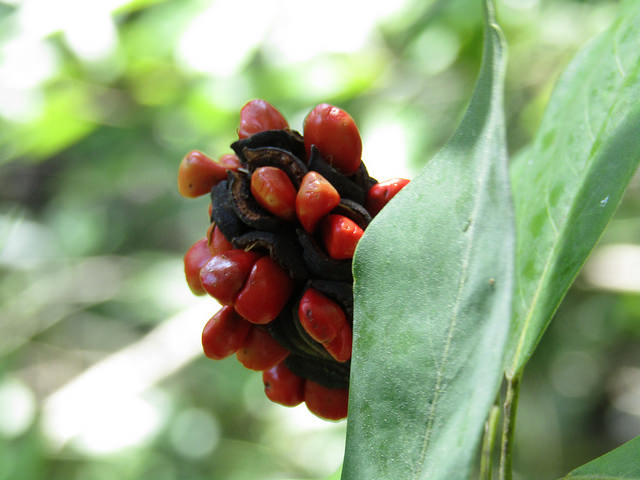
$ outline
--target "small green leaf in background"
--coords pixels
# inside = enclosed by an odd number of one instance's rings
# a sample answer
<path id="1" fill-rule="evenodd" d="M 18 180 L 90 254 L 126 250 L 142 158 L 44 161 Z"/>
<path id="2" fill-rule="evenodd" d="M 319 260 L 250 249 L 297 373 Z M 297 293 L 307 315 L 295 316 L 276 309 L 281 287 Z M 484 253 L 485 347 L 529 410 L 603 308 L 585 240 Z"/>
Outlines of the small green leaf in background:
<path id="1" fill-rule="evenodd" d="M 355 320 L 346 451 L 342 480 L 382 479 L 467 479 L 474 461 L 484 421 L 495 397 L 502 375 L 502 361 L 508 333 L 512 295 L 514 232 L 507 165 L 503 111 L 503 85 L 506 60 L 502 35 L 494 20 L 492 6 L 485 1 L 487 11 L 483 65 L 470 106 L 458 130 L 448 144 L 403 191 L 396 196 L 369 227 L 360 242 L 354 261 Z"/>
<path id="2" fill-rule="evenodd" d="M 562 299 L 615 211 L 640 159 L 640 32 L 640 1 L 628 0 L 621 5 L 620 14 L 615 24 L 580 52 L 560 79 L 552 96 L 533 144 L 512 166 L 512 179 L 516 217 L 516 288 L 514 294 L 514 317 L 507 360 L 507 375 L 512 376 L 520 372 L 535 348 Z"/>
<path id="3" fill-rule="evenodd" d="M 632 440 L 604 455 L 570 472 L 563 480 L 640 480 L 640 436 Z"/>

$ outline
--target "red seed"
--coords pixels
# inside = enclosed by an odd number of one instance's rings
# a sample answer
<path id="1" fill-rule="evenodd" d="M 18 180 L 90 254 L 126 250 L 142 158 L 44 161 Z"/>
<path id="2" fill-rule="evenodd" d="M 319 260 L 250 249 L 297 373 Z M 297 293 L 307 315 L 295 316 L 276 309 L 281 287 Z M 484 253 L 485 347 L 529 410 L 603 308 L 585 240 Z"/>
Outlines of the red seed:
<path id="1" fill-rule="evenodd" d="M 225 167 L 215 162 L 210 158 L 201 152 L 193 150 L 184 156 L 180 164 L 178 172 L 178 189 L 181 195 L 188 198 L 194 198 L 209 193 L 214 185 L 227 178 L 227 171 Z"/>
<path id="2" fill-rule="evenodd" d="M 335 360 L 342 363 L 347 361 L 351 358 L 352 346 L 352 331 L 350 326 L 346 323 L 333 340 L 324 344 L 325 348 Z"/>
<path id="3" fill-rule="evenodd" d="M 257 324 L 267 324 L 277 317 L 287 302 L 293 290 L 293 282 L 286 272 L 274 261 L 270 257 L 266 256 L 256 261 L 252 269 L 246 284 L 235 300 L 235 308 L 238 313 L 250 322 Z"/>
<path id="4" fill-rule="evenodd" d="M 207 357 L 217 360 L 225 358 L 236 352 L 244 343 L 252 325 L 235 312 L 232 306 L 225 306 L 220 310 L 208 321 L 203 330 L 202 335 L 202 343 L 204 352 Z"/>
<path id="5" fill-rule="evenodd" d="M 241 165 L 239 158 L 234 154 L 224 154 L 218 159 L 218 163 L 223 166 L 228 170 L 237 170 Z"/>
<path id="6" fill-rule="evenodd" d="M 383 182 L 377 183 L 370 188 L 367 193 L 365 206 L 371 215 L 374 216 L 404 187 L 410 182 L 408 179 L 400 178 L 393 178 Z"/>
<path id="7" fill-rule="evenodd" d="M 286 173 L 279 168 L 266 166 L 256 169 L 251 176 L 251 191 L 253 196 L 260 205 L 268 211 L 280 218 L 290 221 L 295 220 L 296 190 L 293 184 Z"/>
<path id="8" fill-rule="evenodd" d="M 305 401 L 308 408 L 312 413 L 322 418 L 333 420 L 339 420 L 347 417 L 348 405 L 348 389 L 330 389 L 308 379 L 305 383 Z"/>
<path id="9" fill-rule="evenodd" d="M 263 131 L 288 128 L 288 123 L 281 113 L 270 104 L 264 100 L 260 99 L 256 99 L 250 101 L 243 106 L 240 113 L 240 125 L 238 129 L 238 137 L 242 139 Z"/>
<path id="10" fill-rule="evenodd" d="M 209 249 L 213 255 L 217 255 L 226 251 L 233 250 L 234 248 L 231 242 L 226 239 L 220 230 L 217 225 L 211 224 L 210 229 L 208 236 L 209 242 Z"/>
<path id="11" fill-rule="evenodd" d="M 200 271 L 200 278 L 203 288 L 223 305 L 229 305 L 233 303 L 237 296 L 244 286 L 251 271 L 253 266 L 260 257 L 259 254 L 242 250 L 228 250 L 212 257 Z"/>
<path id="12" fill-rule="evenodd" d="M 274 340 L 267 331 L 259 327 L 252 325 L 243 345 L 236 353 L 238 360 L 247 368 L 253 370 L 261 371 L 269 369 L 284 360 L 287 356 L 289 352 Z"/>
<path id="13" fill-rule="evenodd" d="M 184 269 L 187 282 L 190 289 L 196 295 L 204 295 L 206 292 L 201 283 L 200 276 L 200 270 L 211 258 L 211 254 L 207 245 L 207 239 L 201 239 L 192 245 L 186 253 L 184 257 Z"/>
<path id="14" fill-rule="evenodd" d="M 304 399 L 304 388 L 305 380 L 291 372 L 283 361 L 277 365 L 263 372 L 263 380 L 266 396 L 272 401 L 287 406 L 295 406 L 301 403 Z"/>
<path id="15" fill-rule="evenodd" d="M 323 344 L 334 340 L 343 327 L 348 325 L 345 313 L 339 305 L 313 288 L 308 288 L 305 292 L 300 301 L 298 309 L 298 316 L 301 324 L 307 333 L 315 340 Z"/>
<path id="16" fill-rule="evenodd" d="M 363 229 L 350 219 L 344 216 L 335 214 L 327 216 L 323 221 L 321 229 L 323 241 L 327 252 L 329 256 L 335 259 L 349 259 L 353 257 L 357 244 L 364 233 Z"/>
<path id="17" fill-rule="evenodd" d="M 304 138 L 307 157 L 310 153 L 311 145 L 315 145 L 328 163 L 338 170 L 346 175 L 353 174 L 359 167 L 361 163 L 362 144 L 359 132 L 353 119 L 347 112 L 337 107 L 324 103 L 316 106 L 307 116 L 304 122 Z"/>
<path id="18" fill-rule="evenodd" d="M 304 176 L 299 190 L 297 194 L 295 203 L 297 216 L 304 229 L 309 233 L 313 233 L 319 221 L 323 217 L 336 207 L 340 201 L 340 196 L 336 189 L 321 175 L 317 172 L 311 171 Z"/>

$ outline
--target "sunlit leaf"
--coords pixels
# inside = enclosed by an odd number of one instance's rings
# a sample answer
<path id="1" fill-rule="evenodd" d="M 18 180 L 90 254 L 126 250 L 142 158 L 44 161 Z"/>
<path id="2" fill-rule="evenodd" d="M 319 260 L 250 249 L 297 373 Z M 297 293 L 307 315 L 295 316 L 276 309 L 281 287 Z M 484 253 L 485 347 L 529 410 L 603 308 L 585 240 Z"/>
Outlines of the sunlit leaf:
<path id="1" fill-rule="evenodd" d="M 451 141 L 404 190 L 400 192 L 373 222 L 359 244 L 354 265 L 355 324 L 346 453 L 342 479 L 467 479 L 487 413 L 494 399 L 500 380 L 510 315 L 514 238 L 504 136 L 503 87 L 505 64 L 504 44 L 489 4 L 487 10 L 484 61 L 471 104 L 461 124 Z"/>
<path id="2" fill-rule="evenodd" d="M 640 2 L 629 0 L 622 5 L 619 18 L 612 27 L 597 38 L 578 54 L 559 81 L 532 147 L 521 156 L 512 168 L 512 177 L 517 226 L 516 269 L 516 289 L 514 293 L 514 321 L 507 360 L 507 372 L 512 375 L 518 372 L 530 357 L 559 304 L 617 207 L 628 183 L 640 160 L 640 48 Z"/>

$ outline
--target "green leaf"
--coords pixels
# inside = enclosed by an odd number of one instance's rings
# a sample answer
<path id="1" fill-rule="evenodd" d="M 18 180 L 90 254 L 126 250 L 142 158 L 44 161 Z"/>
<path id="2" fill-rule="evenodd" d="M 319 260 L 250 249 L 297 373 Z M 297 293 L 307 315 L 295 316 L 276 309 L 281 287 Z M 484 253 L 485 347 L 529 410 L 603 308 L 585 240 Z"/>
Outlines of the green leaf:
<path id="1" fill-rule="evenodd" d="M 355 321 L 346 451 L 342 479 L 468 479 L 485 419 L 495 397 L 502 374 L 502 362 L 509 327 L 513 279 L 514 230 L 507 169 L 503 109 L 503 89 L 505 65 L 505 45 L 488 3 L 483 64 L 470 106 L 453 138 L 410 184 L 397 195 L 374 220 L 359 243 L 354 262 Z"/>
<path id="2" fill-rule="evenodd" d="M 628 442 L 606 454 L 574 470 L 562 479 L 579 480 L 640 480 L 640 436 Z"/>
<path id="3" fill-rule="evenodd" d="M 516 289 L 514 293 L 514 317 L 507 361 L 507 375 L 517 375 L 530 357 L 562 299 L 617 207 L 628 183 L 640 160 L 640 48 L 640 2 L 630 0 L 622 4 L 619 18 L 613 26 L 593 41 L 578 54 L 560 79 L 552 96 L 533 144 L 512 166 L 512 180 L 516 213 Z"/>

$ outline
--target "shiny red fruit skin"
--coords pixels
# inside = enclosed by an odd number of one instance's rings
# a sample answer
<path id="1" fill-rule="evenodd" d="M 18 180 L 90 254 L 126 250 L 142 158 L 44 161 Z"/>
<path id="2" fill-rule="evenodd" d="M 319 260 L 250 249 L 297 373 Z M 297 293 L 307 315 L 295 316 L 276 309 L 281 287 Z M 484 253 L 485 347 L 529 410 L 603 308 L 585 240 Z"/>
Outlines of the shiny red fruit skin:
<path id="1" fill-rule="evenodd" d="M 304 176 L 297 194 L 295 202 L 297 216 L 304 229 L 309 233 L 313 233 L 319 221 L 323 217 L 336 207 L 340 202 L 340 196 L 336 189 L 319 172 L 311 171 Z"/>
<path id="2" fill-rule="evenodd" d="M 328 163 L 345 175 L 353 174 L 359 167 L 361 163 L 362 145 L 360 134 L 354 121 L 348 113 L 337 107 L 324 103 L 316 106 L 306 117 L 304 123 L 304 138 L 307 157 L 310 153 L 311 145 L 315 145 Z"/>
<path id="3" fill-rule="evenodd" d="M 237 132 L 239 139 L 242 139 L 263 131 L 288 128 L 288 124 L 286 120 L 278 110 L 266 101 L 261 99 L 256 99 L 250 101 L 243 106 L 240 113 L 240 124 Z"/>
<path id="4" fill-rule="evenodd" d="M 334 340 L 343 327 L 348 325 L 345 313 L 339 305 L 321 293 L 312 288 L 308 288 L 300 300 L 298 310 L 298 317 L 302 326 L 309 335 L 315 340 L 323 344 Z"/>
<path id="5" fill-rule="evenodd" d="M 224 154 L 218 159 L 218 163 L 223 166 L 228 170 L 237 170 L 241 165 L 240 159 L 234 154 Z"/>
<path id="6" fill-rule="evenodd" d="M 295 406 L 301 403 L 304 399 L 304 388 L 305 380 L 289 370 L 285 363 L 282 362 L 277 365 L 263 372 L 262 376 L 266 395 L 271 401 L 287 406 Z"/>
<path id="7" fill-rule="evenodd" d="M 209 249 L 212 255 L 217 255 L 226 251 L 233 250 L 234 248 L 231 242 L 230 243 L 215 224 L 211 224 L 210 229 L 208 236 L 209 242 Z"/>
<path id="8" fill-rule="evenodd" d="M 352 346 L 352 331 L 350 326 L 346 323 L 333 340 L 324 344 L 324 346 L 328 353 L 337 361 L 342 363 L 347 361 L 351 358 Z"/>
<path id="9" fill-rule="evenodd" d="M 364 233 L 363 229 L 350 219 L 343 215 L 329 215 L 323 220 L 321 228 L 324 245 L 329 256 L 335 259 L 349 259 L 353 257 L 357 244 Z"/>
<path id="10" fill-rule="evenodd" d="M 237 314 L 234 310 L 232 306 L 225 306 L 208 321 L 203 330 L 202 335 L 202 344 L 205 355 L 209 358 L 219 360 L 227 357 L 233 354 L 243 345 L 251 327 L 251 324 Z"/>
<path id="11" fill-rule="evenodd" d="M 377 183 L 370 188 L 367 193 L 365 207 L 373 217 L 403 188 L 411 181 L 403 178 L 393 178 L 383 182 Z"/>
<path id="12" fill-rule="evenodd" d="M 305 401 L 308 408 L 312 413 L 322 418 L 330 420 L 339 420 L 347 417 L 348 406 L 348 389 L 330 389 L 308 379 L 305 383 Z"/>
<path id="13" fill-rule="evenodd" d="M 289 299 L 293 289 L 293 282 L 286 272 L 274 261 L 267 255 L 255 262 L 244 287 L 235 300 L 235 309 L 239 314 L 252 323 L 257 324 L 267 324 L 276 318 Z"/>
<path id="14" fill-rule="evenodd" d="M 205 291 L 215 298 L 223 305 L 231 305 L 240 291 L 242 290 L 255 263 L 260 258 L 259 254 L 236 249 L 226 251 L 214 256 L 204 265 L 200 271 L 200 281 Z"/>
<path id="15" fill-rule="evenodd" d="M 210 158 L 201 152 L 194 150 L 183 157 L 178 170 L 178 190 L 181 195 L 188 198 L 194 198 L 209 193 L 214 185 L 227 178 L 227 169 L 222 165 L 215 162 Z"/>
<path id="16" fill-rule="evenodd" d="M 207 239 L 201 239 L 192 245 L 186 253 L 184 257 L 184 266 L 185 276 L 189 287 L 194 295 L 204 295 L 206 292 L 201 283 L 200 276 L 200 270 L 212 257 L 207 244 Z"/>
<path id="17" fill-rule="evenodd" d="M 265 209 L 276 216 L 285 220 L 291 221 L 295 220 L 296 214 L 295 205 L 297 192 L 293 184 L 286 173 L 281 169 L 274 167 L 267 166 L 258 168 L 252 173 L 250 186 L 252 195 L 259 204 Z"/>
<path id="18" fill-rule="evenodd" d="M 259 327 L 252 325 L 246 338 L 244 343 L 236 353 L 238 360 L 247 368 L 253 370 L 261 371 L 269 369 L 284 360 L 287 356 L 289 352 L 274 340 L 268 332 Z"/>

